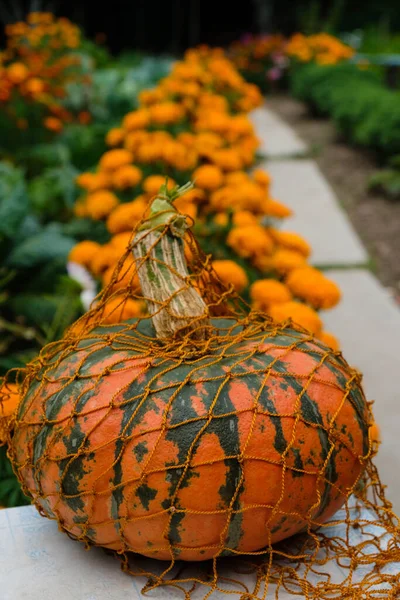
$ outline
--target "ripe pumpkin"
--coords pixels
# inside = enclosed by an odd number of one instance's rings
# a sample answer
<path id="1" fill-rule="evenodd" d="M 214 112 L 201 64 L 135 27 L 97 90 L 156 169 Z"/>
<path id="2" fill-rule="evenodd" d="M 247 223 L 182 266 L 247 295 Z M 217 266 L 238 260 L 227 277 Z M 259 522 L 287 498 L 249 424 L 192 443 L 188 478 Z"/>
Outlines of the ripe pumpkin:
<path id="1" fill-rule="evenodd" d="M 147 258 L 139 272 L 142 289 L 147 286 L 151 318 L 100 327 L 56 353 L 44 353 L 19 407 L 10 450 L 19 479 L 44 514 L 59 521 L 61 528 L 73 537 L 120 552 L 131 551 L 159 559 L 206 560 L 215 556 L 256 551 L 296 533 L 319 525 L 339 509 L 359 479 L 369 447 L 368 436 L 369 410 L 357 376 L 341 356 L 294 327 L 273 325 L 258 315 L 243 320 L 227 319 L 205 320 L 205 304 L 193 302 L 193 286 L 175 294 L 181 315 L 168 311 L 157 322 L 157 302 L 172 290 L 157 288 L 146 278 L 150 270 L 157 279 L 172 261 L 182 280 L 187 281 L 185 269 L 178 271 L 184 253 L 182 240 L 177 233 L 183 222 L 174 221 L 173 212 L 157 205 L 150 220 L 137 235 L 136 258 L 146 250 Z M 173 328 L 173 337 L 159 336 L 168 315 L 176 325 L 184 319 L 184 329 Z M 186 340 L 183 352 L 167 352 L 183 331 Z M 194 338 L 187 337 L 190 313 L 196 326 Z M 174 277 L 165 284 L 176 288 Z"/>

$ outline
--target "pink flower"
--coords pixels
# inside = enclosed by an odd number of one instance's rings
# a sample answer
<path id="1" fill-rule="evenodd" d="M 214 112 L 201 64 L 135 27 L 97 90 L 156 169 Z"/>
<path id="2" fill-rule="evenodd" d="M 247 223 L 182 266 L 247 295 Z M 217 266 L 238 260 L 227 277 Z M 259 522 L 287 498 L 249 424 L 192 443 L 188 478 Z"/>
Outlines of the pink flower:
<path id="1" fill-rule="evenodd" d="M 276 81 L 279 80 L 282 76 L 282 70 L 278 67 L 273 67 L 268 70 L 266 75 L 268 80 L 272 81 Z"/>

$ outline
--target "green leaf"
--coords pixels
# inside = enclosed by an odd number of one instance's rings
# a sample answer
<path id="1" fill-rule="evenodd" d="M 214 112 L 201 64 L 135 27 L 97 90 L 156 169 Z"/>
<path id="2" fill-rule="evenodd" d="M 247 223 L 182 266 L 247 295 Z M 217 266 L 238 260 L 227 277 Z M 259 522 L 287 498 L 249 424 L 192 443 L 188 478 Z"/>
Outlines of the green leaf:
<path id="1" fill-rule="evenodd" d="M 29 202 L 25 182 L 22 171 L 3 161 L 0 165 L 0 233 L 7 237 L 12 238 L 15 234 L 20 226 L 21 222 L 27 214 L 29 206 Z"/>
<path id="2" fill-rule="evenodd" d="M 16 315 L 25 317 L 27 321 L 40 327 L 45 328 L 46 324 L 51 326 L 60 308 L 65 309 L 65 315 L 72 313 L 72 318 L 68 318 L 69 323 L 73 321 L 73 317 L 77 315 L 80 305 L 79 294 L 75 293 L 75 299 L 71 293 L 69 296 L 63 295 L 47 295 L 19 294 L 10 299 L 9 304 L 11 308 Z"/>
<path id="3" fill-rule="evenodd" d="M 51 224 L 42 232 L 32 237 L 27 239 L 13 249 L 7 259 L 6 264 L 12 267 L 24 268 L 36 266 L 54 259 L 63 259 L 66 261 L 70 251 L 75 244 L 75 240 L 62 234 L 55 224 Z"/>

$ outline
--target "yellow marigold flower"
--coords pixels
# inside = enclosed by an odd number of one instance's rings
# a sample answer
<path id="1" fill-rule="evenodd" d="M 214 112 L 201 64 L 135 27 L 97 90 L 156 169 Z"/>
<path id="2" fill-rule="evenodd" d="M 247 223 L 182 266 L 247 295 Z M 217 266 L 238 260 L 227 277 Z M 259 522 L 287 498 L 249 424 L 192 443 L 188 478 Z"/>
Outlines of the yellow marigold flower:
<path id="1" fill-rule="evenodd" d="M 150 122 L 150 116 L 148 110 L 144 109 L 140 109 L 126 114 L 123 120 L 122 124 L 123 130 L 130 131 L 144 129 L 147 127 Z"/>
<path id="2" fill-rule="evenodd" d="M 333 307 L 339 302 L 341 295 L 339 287 L 332 281 L 323 275 L 319 270 L 309 266 L 305 266 L 302 268 L 297 268 L 291 271 L 288 276 L 286 282 L 294 295 L 310 304 L 317 309 L 328 309 Z"/>
<path id="3" fill-rule="evenodd" d="M 268 198 L 263 203 L 261 210 L 266 216 L 278 218 L 284 218 L 288 217 L 292 215 L 292 210 L 282 203 L 276 200 Z"/>
<path id="4" fill-rule="evenodd" d="M 121 257 L 121 253 L 119 249 L 115 247 L 110 244 L 107 244 L 100 247 L 96 254 L 92 259 L 90 265 L 90 270 L 94 275 L 99 276 L 112 266 L 114 267 Z"/>
<path id="5" fill-rule="evenodd" d="M 187 202 L 193 202 L 197 204 L 199 204 L 203 203 L 206 199 L 206 193 L 201 189 L 195 187 L 184 194 L 181 198 L 183 198 Z"/>
<path id="6" fill-rule="evenodd" d="M 319 340 L 320 340 L 327 346 L 335 351 L 339 351 L 340 349 L 340 345 L 338 339 L 332 334 L 328 332 L 324 331 L 323 331 L 317 336 Z"/>
<path id="7" fill-rule="evenodd" d="M 267 255 L 271 253 L 273 248 L 273 241 L 265 229 L 259 225 L 248 225 L 250 226 L 234 227 L 229 233 L 227 237 L 227 244 L 235 250 L 238 255 L 246 258 L 256 255 Z"/>
<path id="8" fill-rule="evenodd" d="M 286 285 L 274 279 L 262 279 L 253 283 L 250 288 L 250 295 L 253 307 L 257 310 L 266 311 L 272 304 L 276 304 L 288 302 L 292 299 L 292 295 Z"/>
<path id="9" fill-rule="evenodd" d="M 142 302 L 121 296 L 121 297 L 112 298 L 108 300 L 103 310 L 101 319 L 102 323 L 107 323 L 111 324 L 116 323 L 130 319 L 139 317 L 144 314 Z"/>
<path id="10" fill-rule="evenodd" d="M 196 169 L 193 173 L 192 178 L 196 185 L 198 187 L 205 190 L 211 191 L 216 189 L 222 186 L 223 182 L 223 174 L 221 170 L 217 166 L 213 165 L 202 165 Z"/>
<path id="11" fill-rule="evenodd" d="M 243 268 L 232 260 L 216 260 L 212 262 L 212 266 L 216 272 L 220 280 L 228 287 L 232 285 L 235 291 L 240 293 L 248 286 L 248 279 L 246 273 Z"/>
<path id="12" fill-rule="evenodd" d="M 132 131 L 126 134 L 124 141 L 124 145 L 126 149 L 133 153 L 149 138 L 149 132 L 142 130 L 138 130 L 136 131 Z"/>
<path id="13" fill-rule="evenodd" d="M 106 218 L 119 203 L 117 196 L 108 190 L 98 190 L 88 195 L 86 199 L 86 212 L 88 216 L 95 220 L 100 220 Z"/>
<path id="14" fill-rule="evenodd" d="M 143 190 L 151 196 L 156 195 L 160 191 L 160 187 L 166 183 L 166 177 L 162 175 L 151 175 L 144 179 L 142 184 Z M 177 184 L 172 178 L 168 178 L 167 185 L 168 189 L 172 189 Z"/>
<path id="15" fill-rule="evenodd" d="M 86 172 L 79 175 L 75 180 L 78 186 L 90 192 L 100 190 L 109 187 L 111 183 L 111 177 L 106 173 L 102 172 L 94 173 Z"/>
<path id="16" fill-rule="evenodd" d="M 213 220 L 215 224 L 222 227 L 226 227 L 228 224 L 228 217 L 227 213 L 223 212 L 219 212 L 214 215 Z"/>
<path id="17" fill-rule="evenodd" d="M 114 186 L 118 189 L 124 189 L 135 186 L 141 181 L 142 177 L 142 171 L 137 167 L 133 165 L 124 165 L 118 169 L 113 173 L 112 180 Z"/>
<path id="18" fill-rule="evenodd" d="M 15 84 L 19 84 L 26 80 L 29 74 L 29 70 L 24 64 L 19 62 L 12 63 L 7 69 L 7 76 L 10 81 Z"/>
<path id="19" fill-rule="evenodd" d="M 162 100 L 163 98 L 163 94 L 162 90 L 158 88 L 153 88 L 155 89 L 150 89 L 142 90 L 139 94 L 138 99 L 139 97 L 139 102 L 144 105 L 149 105 Z"/>
<path id="20" fill-rule="evenodd" d="M 220 149 L 213 152 L 212 157 L 214 163 L 224 171 L 236 171 L 242 168 L 242 162 L 238 153 L 233 150 L 228 148 L 229 149 Z"/>
<path id="21" fill-rule="evenodd" d="M 194 144 L 197 150 L 201 155 L 209 153 L 216 149 L 220 148 L 224 142 L 221 136 L 215 133 L 211 132 L 199 132 L 196 137 Z"/>
<path id="22" fill-rule="evenodd" d="M 133 159 L 132 153 L 125 149 L 113 149 L 104 153 L 99 162 L 99 166 L 101 170 L 108 171 L 112 171 L 117 169 L 123 166 L 131 163 Z"/>
<path id="23" fill-rule="evenodd" d="M 177 103 L 171 102 L 163 102 L 158 104 L 154 104 L 149 107 L 150 117 L 152 123 L 162 125 L 175 123 L 183 119 L 185 112 L 183 106 Z"/>
<path id="24" fill-rule="evenodd" d="M 179 212 L 190 217 L 195 220 L 197 216 L 197 206 L 193 202 L 186 200 L 185 196 L 178 198 L 174 201 L 174 205 Z"/>
<path id="25" fill-rule="evenodd" d="M 234 194 L 235 198 L 235 205 L 244 210 L 248 210 L 255 213 L 260 213 L 265 199 L 265 193 L 258 185 L 251 181 L 247 181 L 236 186 Z"/>
<path id="26" fill-rule="evenodd" d="M 109 146 L 116 146 L 120 145 L 124 141 L 125 135 L 125 133 L 123 129 L 119 128 L 113 128 L 107 133 L 106 138 L 106 144 Z"/>
<path id="27" fill-rule="evenodd" d="M 43 123 L 44 125 L 47 129 L 56 133 L 60 132 L 63 128 L 63 124 L 61 120 L 59 118 L 51 116 L 49 116 L 44 119 Z"/>
<path id="28" fill-rule="evenodd" d="M 244 226 L 253 225 L 258 225 L 259 223 L 257 217 L 248 210 L 240 210 L 233 213 L 232 219 L 234 226 L 240 227 Z"/>
<path id="29" fill-rule="evenodd" d="M 285 303 L 273 304 L 268 308 L 268 313 L 274 321 L 280 323 L 290 318 L 295 323 L 314 334 L 318 335 L 322 329 L 322 322 L 315 310 L 306 305 L 296 301 L 290 301 Z"/>
<path id="30" fill-rule="evenodd" d="M 101 248 L 100 244 L 96 243 L 97 242 L 87 240 L 78 243 L 74 246 L 70 252 L 68 257 L 68 261 L 80 264 L 89 269 L 91 263 L 93 259 L 97 254 Z"/>
<path id="31" fill-rule="evenodd" d="M 269 174 L 265 171 L 261 169 L 255 169 L 252 174 L 254 181 L 259 185 L 264 188 L 268 189 L 271 182 L 271 178 Z"/>
<path id="32" fill-rule="evenodd" d="M 303 237 L 296 233 L 292 232 L 276 230 L 277 229 L 270 228 L 270 233 L 273 238 L 279 246 L 292 250 L 294 250 L 302 254 L 307 258 L 311 252 L 311 248 L 307 241 Z"/>
<path id="33" fill-rule="evenodd" d="M 209 199 L 210 207 L 217 212 L 228 209 L 234 207 L 235 201 L 234 194 L 235 196 L 235 189 L 231 186 L 225 186 L 211 193 Z"/>
<path id="34" fill-rule="evenodd" d="M 0 444 L 6 443 L 8 436 L 8 430 L 10 422 L 11 422 L 16 414 L 21 397 L 16 383 L 4 383 L 0 386 Z"/>
<path id="35" fill-rule="evenodd" d="M 107 227 L 110 233 L 114 234 L 127 231 L 131 232 L 134 227 L 139 223 L 144 216 L 148 204 L 142 200 L 134 200 L 133 202 L 121 204 L 111 213 L 107 220 Z"/>
<path id="36" fill-rule="evenodd" d="M 189 132 L 183 132 L 179 134 L 178 133 L 177 140 L 186 146 L 191 147 L 195 144 L 196 139 L 195 135 Z"/>

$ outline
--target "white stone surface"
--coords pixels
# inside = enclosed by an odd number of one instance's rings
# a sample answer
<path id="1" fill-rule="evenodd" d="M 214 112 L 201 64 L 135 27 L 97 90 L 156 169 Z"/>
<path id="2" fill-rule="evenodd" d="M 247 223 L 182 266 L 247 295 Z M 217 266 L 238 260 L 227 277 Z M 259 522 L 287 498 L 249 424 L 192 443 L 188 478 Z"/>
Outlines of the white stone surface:
<path id="1" fill-rule="evenodd" d="M 40 516 L 33 506 L 0 510 L 0 600 L 139 600 L 143 597 L 140 591 L 146 581 L 144 578 L 134 577 L 122 573 L 117 558 L 96 547 L 85 552 L 83 545 L 58 532 L 56 523 Z M 379 535 L 381 548 L 386 549 L 390 539 L 380 527 L 372 524 L 375 520 L 374 514 L 364 508 L 351 510 L 356 518 L 371 522 L 364 535 L 359 529 L 347 529 L 346 525 L 332 525 L 325 530 L 326 536 L 338 536 L 345 538 L 349 534 L 352 547 Z M 250 591 L 254 591 L 255 579 L 253 574 L 241 575 L 229 568 L 229 562 L 218 568 L 223 576 L 241 580 Z M 347 577 L 348 571 L 331 559 L 321 570 L 329 574 L 332 582 L 339 584 Z M 153 600 L 172 600 L 183 598 L 182 592 L 169 587 L 152 590 L 147 596 Z M 294 596 L 281 589 L 276 597 L 274 586 L 270 584 L 264 597 L 262 585 L 258 593 L 259 598 L 289 600 Z M 354 583 L 363 579 L 374 565 L 360 565 L 352 577 Z M 161 573 L 169 564 L 146 560 L 145 566 L 149 571 Z M 209 590 L 204 586 L 199 586 L 191 596 L 192 600 L 203 600 Z M 398 562 L 382 568 L 382 572 L 396 574 L 400 569 Z M 226 600 L 226 594 L 214 591 L 209 600 Z M 188 567 L 192 576 L 198 574 L 196 564 Z M 219 584 L 226 590 L 232 590 L 226 579 Z M 341 520 L 347 518 L 344 509 L 335 515 Z M 178 564 L 174 567 L 173 574 L 183 566 Z M 307 577 L 311 579 L 315 576 L 310 572 Z M 383 591 L 387 583 L 378 588 Z M 321 582 L 321 576 L 317 577 L 317 581 Z"/>
<path id="2" fill-rule="evenodd" d="M 340 285 L 343 293 L 343 299 L 337 307 L 325 313 L 323 317 L 326 329 L 332 332 L 339 338 L 344 355 L 347 361 L 363 373 L 363 382 L 367 399 L 376 401 L 373 407 L 376 420 L 381 430 L 382 442 L 376 461 L 382 481 L 388 485 L 387 493 L 389 500 L 393 501 L 395 513 L 400 514 L 400 390 L 399 386 L 400 366 L 400 310 L 387 291 L 369 271 L 360 269 L 330 271 L 326 274 Z"/>
<path id="3" fill-rule="evenodd" d="M 346 215 L 337 202 L 333 191 L 314 162 L 310 160 L 289 160 L 269 161 L 265 166 L 272 178 L 272 196 L 280 200 L 294 211 L 294 215 L 284 221 L 284 229 L 294 231 L 304 236 L 311 245 L 313 251 L 311 262 L 318 266 L 327 266 L 356 265 L 365 264 L 368 259 L 367 253 L 350 223 Z"/>
<path id="4" fill-rule="evenodd" d="M 268 109 L 268 102 L 267 104 L 253 111 L 250 115 L 251 120 L 256 130 L 256 133 L 261 143 L 259 150 L 265 155 L 271 157 L 290 156 L 307 153 L 307 146 L 297 135 L 293 129 L 289 126 L 274 113 Z"/>

